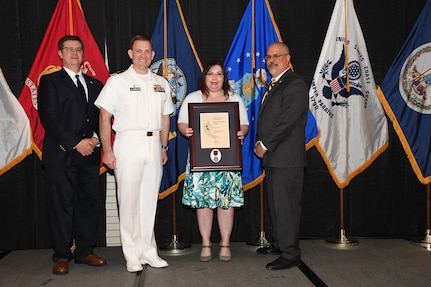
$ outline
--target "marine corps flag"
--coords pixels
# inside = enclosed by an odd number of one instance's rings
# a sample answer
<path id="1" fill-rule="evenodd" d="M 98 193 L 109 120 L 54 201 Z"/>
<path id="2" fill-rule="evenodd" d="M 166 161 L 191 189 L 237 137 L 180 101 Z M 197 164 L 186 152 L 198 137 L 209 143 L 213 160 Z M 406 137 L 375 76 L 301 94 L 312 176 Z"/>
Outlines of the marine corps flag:
<path id="1" fill-rule="evenodd" d="M 84 44 L 84 51 L 83 72 L 105 83 L 109 76 L 109 73 L 106 67 L 101 53 L 90 31 L 85 19 L 81 5 L 79 0 L 59 0 L 49 24 L 30 71 L 20 95 L 19 100 L 25 111 L 30 121 L 33 135 L 33 149 L 41 159 L 44 134 L 44 129 L 39 118 L 37 102 L 38 90 L 40 77 L 46 74 L 54 72 L 62 68 L 62 64 L 57 52 L 58 50 L 57 45 L 60 38 L 66 35 L 75 35 L 80 37 Z"/>
<path id="2" fill-rule="evenodd" d="M 167 196 L 178 188 L 178 183 L 184 179 L 189 146 L 188 139 L 182 136 L 177 130 L 177 114 L 184 98 L 187 94 L 198 89 L 198 84 L 202 71 L 202 66 L 189 33 L 184 19 L 179 1 L 171 0 L 163 0 L 152 36 L 153 46 L 155 53 L 153 63 L 150 67 L 151 71 L 164 77 L 168 80 L 172 93 L 173 101 L 176 106 L 176 111 L 171 117 L 168 147 L 169 147 L 168 154 L 169 159 L 167 163 L 163 168 L 163 175 L 160 190 L 159 198 L 163 198 Z"/>
<path id="3" fill-rule="evenodd" d="M 23 109 L 10 89 L 0 67 L 0 109 L 1 113 L 0 126 L 0 176 L 6 172 L 21 161 L 28 155 L 32 153 L 31 144 L 31 133 L 29 121 Z"/>
<path id="4" fill-rule="evenodd" d="M 407 39 L 388 71 L 380 87 L 379 96 L 406 153 L 414 172 L 422 184 L 427 184 L 431 183 L 431 0 L 428 0 Z"/>
<path id="5" fill-rule="evenodd" d="M 241 97 L 248 111 L 249 123 L 249 131 L 243 142 L 242 151 L 242 159 L 243 163 L 242 178 L 244 191 L 252 188 L 261 182 L 263 178 L 263 170 L 261 160 L 255 156 L 254 151 L 256 138 L 258 114 L 259 107 L 262 97 L 266 90 L 266 85 L 270 80 L 270 74 L 266 71 L 265 60 L 266 51 L 270 44 L 274 42 L 282 42 L 280 33 L 276 24 L 268 0 L 251 0 L 248 5 L 239 26 L 226 58 L 225 63 L 228 78 L 231 85 Z M 309 111 L 306 129 L 306 137 L 307 149 L 312 146 L 318 134 L 316 123 L 313 116 Z"/>
<path id="6" fill-rule="evenodd" d="M 320 138 L 316 146 L 325 162 L 332 177 L 339 188 L 345 188 L 353 178 L 367 168 L 388 146 L 388 129 L 385 114 L 377 95 L 377 90 L 361 28 L 354 9 L 352 0 L 337 0 L 334 9 L 317 66 L 309 92 L 309 103 L 320 131 Z"/>

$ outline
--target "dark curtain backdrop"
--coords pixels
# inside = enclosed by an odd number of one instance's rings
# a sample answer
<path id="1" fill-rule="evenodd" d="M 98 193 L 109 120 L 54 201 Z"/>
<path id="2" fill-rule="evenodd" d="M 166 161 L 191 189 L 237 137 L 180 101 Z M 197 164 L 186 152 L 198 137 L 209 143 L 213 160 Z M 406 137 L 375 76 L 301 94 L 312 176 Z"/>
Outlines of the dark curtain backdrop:
<path id="1" fill-rule="evenodd" d="M 390 124 L 390 147 L 368 169 L 354 179 L 344 191 L 345 225 L 348 237 L 406 238 L 424 235 L 426 224 L 425 204 L 426 200 L 426 187 L 419 183 Z M 34 153 L 0 178 L 0 250 L 50 247 L 43 173 L 39 159 Z M 0 10 L 0 66 L 14 94 L 18 97 L 58 0 L 11 0 L 2 2 Z M 81 0 L 88 24 L 102 52 L 106 40 L 110 71 L 114 72 L 126 69 L 130 63 L 126 53 L 131 36 L 140 33 L 151 35 L 162 0 Z M 355 7 L 366 41 L 376 83 L 381 83 L 390 65 L 400 49 L 427 0 L 398 1 L 388 0 L 375 1 L 355 0 Z M 293 1 L 269 0 L 284 42 L 290 45 L 294 69 L 310 83 L 313 75 L 332 12 L 335 0 L 309 0 Z M 182 9 L 197 51 L 203 64 L 212 59 L 224 60 L 249 0 L 180 0 Z M 338 236 L 340 227 L 340 211 L 339 192 L 316 149 L 312 148 L 308 153 L 308 166 L 305 181 L 301 234 L 303 238 L 322 238 Z M 181 206 L 181 186 L 177 193 L 160 201 L 156 222 L 156 235 L 159 243 L 169 243 L 172 235 L 172 204 L 175 199 L 177 214 L 177 231 L 180 241 L 194 243 L 200 240 L 194 211 Z M 259 217 L 259 186 L 245 193 L 245 207 L 236 210 L 234 230 L 232 236 L 232 241 L 256 241 L 260 230 Z M 99 246 L 105 245 L 105 213 L 100 211 Z M 104 199 L 106 175 L 102 175 L 100 197 Z M 217 224 L 213 230 L 213 242 L 219 241 Z M 265 216 L 265 228 L 269 240 L 268 221 Z"/>

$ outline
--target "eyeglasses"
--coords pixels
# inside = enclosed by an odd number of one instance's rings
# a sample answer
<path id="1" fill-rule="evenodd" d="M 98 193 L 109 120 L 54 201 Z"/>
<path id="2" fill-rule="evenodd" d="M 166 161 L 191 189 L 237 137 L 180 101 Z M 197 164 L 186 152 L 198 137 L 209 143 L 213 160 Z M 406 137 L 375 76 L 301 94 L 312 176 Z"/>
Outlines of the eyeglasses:
<path id="1" fill-rule="evenodd" d="M 287 55 L 289 54 L 280 54 L 282 55 L 278 54 L 275 54 L 271 55 L 267 55 L 265 56 L 265 60 L 268 61 L 272 59 L 277 60 L 279 57 Z"/>
<path id="2" fill-rule="evenodd" d="M 211 76 L 215 76 L 220 77 L 225 75 L 221 72 L 215 72 L 217 73 L 211 72 L 209 72 L 205 75 L 211 77 Z"/>
<path id="3" fill-rule="evenodd" d="M 71 53 L 71 52 L 75 52 L 79 53 L 83 52 L 83 48 L 81 47 L 75 47 L 77 48 L 71 47 L 63 47 L 62 50 L 66 50 L 64 51 Z"/>

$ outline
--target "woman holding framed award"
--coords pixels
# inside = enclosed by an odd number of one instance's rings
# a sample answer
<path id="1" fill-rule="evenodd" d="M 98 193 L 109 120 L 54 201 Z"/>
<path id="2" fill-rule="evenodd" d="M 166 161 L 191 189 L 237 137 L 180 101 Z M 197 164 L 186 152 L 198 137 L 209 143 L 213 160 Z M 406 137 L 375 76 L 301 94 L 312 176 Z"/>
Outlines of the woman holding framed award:
<path id="1" fill-rule="evenodd" d="M 241 171 L 235 170 L 213 170 L 192 172 L 190 166 L 190 161 L 188 161 L 185 175 L 182 203 L 196 209 L 197 218 L 199 230 L 202 240 L 202 248 L 200 256 L 200 260 L 204 262 L 212 260 L 211 251 L 211 234 L 214 214 L 214 210 L 217 210 L 217 218 L 221 237 L 220 244 L 219 259 L 223 261 L 231 261 L 230 240 L 234 219 L 234 208 L 243 206 L 244 202 L 244 194 L 242 186 Z M 230 88 L 226 74 L 225 68 L 221 62 L 217 61 L 211 61 L 205 68 L 200 79 L 199 84 L 200 90 L 195 91 L 186 96 L 181 106 L 178 118 L 178 128 L 181 134 L 190 138 L 199 132 L 194 130 L 189 123 L 189 103 L 220 103 L 237 102 L 239 109 L 239 130 L 234 133 L 239 140 L 243 140 L 248 133 L 249 123 L 246 109 L 241 97 Z"/>

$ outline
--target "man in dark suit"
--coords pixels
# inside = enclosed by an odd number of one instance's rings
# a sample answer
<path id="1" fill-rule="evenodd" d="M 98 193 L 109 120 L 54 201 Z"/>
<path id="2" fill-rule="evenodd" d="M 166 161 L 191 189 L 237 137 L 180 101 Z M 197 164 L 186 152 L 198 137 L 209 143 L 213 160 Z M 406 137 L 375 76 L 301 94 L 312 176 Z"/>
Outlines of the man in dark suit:
<path id="1" fill-rule="evenodd" d="M 47 191 L 52 243 L 54 251 L 52 258 L 54 262 L 53 274 L 68 274 L 70 260 L 74 259 L 76 263 L 82 263 L 94 266 L 106 265 L 106 259 L 99 257 L 92 252 L 96 243 L 98 214 L 99 171 L 100 163 L 100 146 L 98 138 L 99 118 L 99 109 L 93 104 L 103 86 L 101 82 L 82 73 L 81 68 L 84 52 L 83 42 L 76 36 L 66 36 L 58 41 L 58 54 L 62 61 L 63 67 L 58 71 L 41 77 L 38 96 L 38 106 L 40 118 L 45 130 L 42 158 L 44 168 Z M 72 253 L 73 240 L 75 249 Z"/>
<path id="2" fill-rule="evenodd" d="M 308 107 L 308 92 L 305 82 L 290 69 L 290 55 L 288 47 L 283 43 L 274 43 L 269 46 L 266 56 L 266 65 L 272 77 L 271 85 L 268 89 L 269 91 L 264 97 L 259 109 L 257 128 L 257 140 L 255 153 L 258 157 L 262 158 L 266 176 L 264 182 L 272 228 L 272 234 L 274 238 L 272 244 L 258 249 L 257 252 L 263 254 L 280 254 L 277 259 L 266 265 L 266 269 L 273 270 L 291 268 L 300 264 L 301 252 L 299 246 L 299 233 L 302 203 L 302 191 L 306 161 L 305 138 L 305 129 Z"/>

